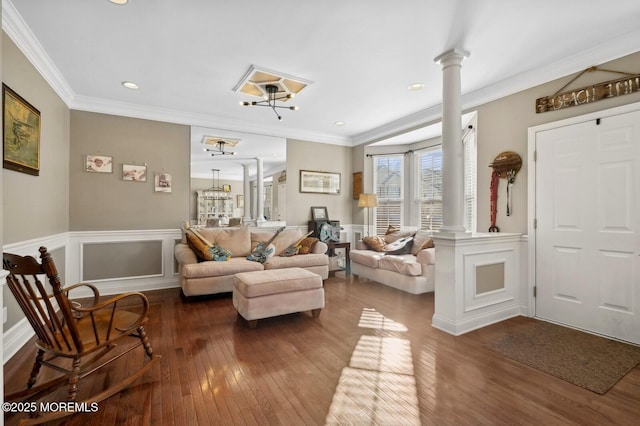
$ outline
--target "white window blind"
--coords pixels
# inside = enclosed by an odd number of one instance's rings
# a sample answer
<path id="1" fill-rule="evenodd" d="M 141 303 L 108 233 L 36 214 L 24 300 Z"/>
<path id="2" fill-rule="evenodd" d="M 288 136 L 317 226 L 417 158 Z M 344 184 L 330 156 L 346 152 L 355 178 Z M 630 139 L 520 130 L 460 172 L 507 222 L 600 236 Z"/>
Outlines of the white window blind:
<path id="1" fill-rule="evenodd" d="M 417 202 L 419 210 L 419 225 L 420 229 L 429 230 L 438 230 L 442 225 L 442 189 L 443 185 L 442 178 L 442 152 L 440 146 L 420 152 L 416 159 L 418 163 L 416 168 L 417 176 Z"/>
<path id="2" fill-rule="evenodd" d="M 403 206 L 403 155 L 381 156 L 374 157 L 374 186 L 378 205 L 375 211 L 375 223 L 376 235 L 383 235 L 386 231 L 389 225 L 400 227 L 402 226 Z"/>

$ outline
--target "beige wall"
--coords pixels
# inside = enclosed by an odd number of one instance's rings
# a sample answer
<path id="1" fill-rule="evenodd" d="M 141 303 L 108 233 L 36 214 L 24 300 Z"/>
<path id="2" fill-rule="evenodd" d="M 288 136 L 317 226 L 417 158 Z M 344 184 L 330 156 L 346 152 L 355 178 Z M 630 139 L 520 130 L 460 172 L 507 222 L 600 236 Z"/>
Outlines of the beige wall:
<path id="1" fill-rule="evenodd" d="M 287 202 L 286 223 L 290 226 L 307 226 L 307 222 L 311 219 L 310 206 L 326 206 L 330 220 L 337 220 L 345 224 L 351 223 L 352 217 L 352 148 L 335 145 L 288 139 L 287 144 Z M 300 193 L 299 186 L 300 170 L 305 170 L 341 173 L 341 194 L 320 194 Z"/>
<path id="2" fill-rule="evenodd" d="M 475 108 L 478 112 L 478 132 L 477 136 L 478 148 L 478 231 L 486 232 L 490 225 L 489 192 L 491 170 L 488 166 L 499 153 L 505 151 L 514 151 L 521 156 L 524 164 L 517 176 L 513 192 L 513 215 L 506 217 L 506 187 L 504 179 L 500 181 L 499 190 L 497 225 L 502 232 L 512 232 L 527 233 L 527 136 L 528 128 L 534 126 L 640 101 L 640 93 L 632 94 L 600 101 L 591 104 L 573 107 L 561 110 L 535 114 L 535 100 L 540 97 L 553 95 L 575 76 L 571 75 L 515 94 Z M 605 69 L 636 73 L 640 72 L 640 52 L 599 66 Z M 564 91 L 582 87 L 622 77 L 621 75 L 599 72 L 586 73 Z"/>
<path id="3" fill-rule="evenodd" d="M 67 232 L 69 228 L 69 190 L 68 186 L 69 152 L 69 112 L 66 106 L 9 38 L 6 34 L 2 33 L 2 81 L 41 112 L 40 152 L 40 175 L 35 176 L 4 169 L 2 171 L 2 236 L 0 240 L 3 245 Z M 6 331 L 24 316 L 6 284 L 3 289 L 4 304 L 7 308 L 7 321 L 3 327 Z M 59 269 L 64 274 L 64 249 L 52 251 L 55 262 L 61 262 Z"/>
<path id="4" fill-rule="evenodd" d="M 188 126 L 80 111 L 71 111 L 70 183 L 70 227 L 71 231 L 100 230 L 159 229 L 176 228 L 189 217 L 190 159 L 189 139 L 190 131 Z M 85 155 L 103 155 L 113 157 L 113 173 L 91 173 L 84 171 Z M 122 164 L 147 164 L 147 182 L 122 181 Z M 168 173 L 172 175 L 172 193 L 154 192 L 154 177 L 156 173 Z"/>
<path id="5" fill-rule="evenodd" d="M 69 228 L 69 111 L 66 106 L 6 34 L 3 33 L 2 42 L 3 69 L 2 67 L 3 82 L 40 111 L 41 117 L 40 150 L 40 176 L 34 176 L 14 171 L 3 169 L 3 243 L 7 244 L 66 232 Z"/>

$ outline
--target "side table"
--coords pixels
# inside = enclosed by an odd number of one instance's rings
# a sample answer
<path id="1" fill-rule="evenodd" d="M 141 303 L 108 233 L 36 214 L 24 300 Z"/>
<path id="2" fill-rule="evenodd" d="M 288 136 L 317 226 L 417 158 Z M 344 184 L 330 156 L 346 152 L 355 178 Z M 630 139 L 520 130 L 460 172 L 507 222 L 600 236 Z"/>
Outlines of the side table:
<path id="1" fill-rule="evenodd" d="M 345 249 L 345 274 L 350 275 L 350 242 L 345 242 L 325 241 L 328 247 L 328 251 L 327 253 L 330 257 L 335 255 L 335 249 Z"/>

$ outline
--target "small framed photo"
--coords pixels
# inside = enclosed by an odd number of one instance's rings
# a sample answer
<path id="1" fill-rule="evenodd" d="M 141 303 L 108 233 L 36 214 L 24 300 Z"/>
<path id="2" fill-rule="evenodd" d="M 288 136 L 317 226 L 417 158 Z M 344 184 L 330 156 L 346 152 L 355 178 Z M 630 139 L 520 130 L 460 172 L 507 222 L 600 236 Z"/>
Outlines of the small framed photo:
<path id="1" fill-rule="evenodd" d="M 155 173 L 155 192 L 161 192 L 170 193 L 172 185 L 171 184 L 172 178 L 170 174 L 166 173 Z"/>
<path id="2" fill-rule="evenodd" d="M 244 195 L 237 195 L 237 208 L 240 209 L 244 209 Z"/>
<path id="3" fill-rule="evenodd" d="M 87 172 L 108 173 L 112 173 L 112 169 L 113 163 L 112 157 L 108 156 L 90 155 L 86 155 L 85 169 Z"/>
<path id="4" fill-rule="evenodd" d="M 321 220 L 328 220 L 328 215 L 327 208 L 325 207 L 311 207 L 312 220 L 314 221 Z"/>
<path id="5" fill-rule="evenodd" d="M 147 165 L 131 165 L 123 164 L 122 179 L 126 181 L 146 182 L 147 178 L 146 174 L 147 170 Z"/>

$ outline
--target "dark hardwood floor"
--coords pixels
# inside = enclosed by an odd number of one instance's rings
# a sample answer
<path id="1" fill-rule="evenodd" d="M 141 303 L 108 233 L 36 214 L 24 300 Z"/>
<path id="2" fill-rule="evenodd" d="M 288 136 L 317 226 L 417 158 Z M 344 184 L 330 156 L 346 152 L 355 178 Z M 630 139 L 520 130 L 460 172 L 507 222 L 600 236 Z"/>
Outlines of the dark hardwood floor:
<path id="1" fill-rule="evenodd" d="M 605 395 L 599 395 L 500 356 L 485 348 L 483 344 L 525 324 L 532 319 L 515 318 L 456 338 L 431 327 L 434 294 L 412 295 L 367 280 L 337 276 L 325 281 L 326 306 L 319 318 L 312 318 L 308 312 L 258 321 L 257 329 L 250 329 L 243 321 L 237 321 L 230 295 L 186 302 L 181 299 L 179 289 L 147 292 L 152 305 L 147 331 L 155 352 L 163 356 L 161 361 L 133 386 L 100 404 L 97 413 L 77 415 L 57 424 L 82 425 L 267 425 L 381 424 L 466 425 L 636 425 L 640 423 L 640 366 L 631 371 Z M 141 365 L 143 358 L 135 354 L 122 359 L 108 370 L 80 383 L 80 393 L 94 393 Z M 29 343 L 5 364 L 5 391 L 15 390 L 25 384 L 36 351 Z M 5 425 L 17 424 L 18 415 L 5 415 Z M 65 401 L 64 388 L 47 400 Z"/>

